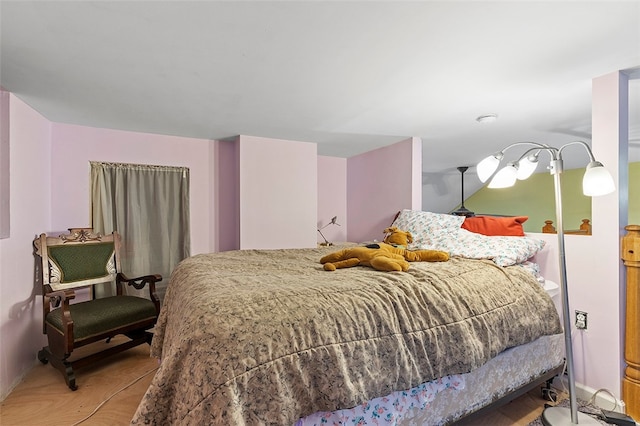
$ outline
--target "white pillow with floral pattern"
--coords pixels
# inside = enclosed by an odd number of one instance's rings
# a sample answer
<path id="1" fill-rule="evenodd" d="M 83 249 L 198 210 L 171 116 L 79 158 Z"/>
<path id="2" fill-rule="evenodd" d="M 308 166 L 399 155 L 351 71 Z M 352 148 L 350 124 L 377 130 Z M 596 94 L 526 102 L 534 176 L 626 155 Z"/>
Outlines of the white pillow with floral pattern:
<path id="1" fill-rule="evenodd" d="M 414 249 L 423 245 L 429 241 L 429 236 L 436 231 L 446 229 L 459 229 L 464 221 L 465 217 L 453 215 L 405 209 L 401 211 L 394 221 L 392 225 L 402 230 L 410 232 L 413 238 L 413 243 L 408 246 L 409 249 Z"/>
<path id="2" fill-rule="evenodd" d="M 432 231 L 422 242 L 419 248 L 440 250 L 449 252 L 451 256 L 459 256 L 474 259 L 490 259 L 500 266 L 509 266 L 525 262 L 541 250 L 546 241 L 526 236 L 522 237 L 506 236 L 487 236 L 462 229 L 449 228 Z"/>

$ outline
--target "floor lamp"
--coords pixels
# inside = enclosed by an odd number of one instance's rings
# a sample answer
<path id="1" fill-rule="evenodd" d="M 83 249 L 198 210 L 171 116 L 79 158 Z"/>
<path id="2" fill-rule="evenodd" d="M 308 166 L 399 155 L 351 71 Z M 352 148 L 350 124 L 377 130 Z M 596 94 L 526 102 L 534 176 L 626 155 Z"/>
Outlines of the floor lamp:
<path id="1" fill-rule="evenodd" d="M 582 141 L 574 141 L 566 144 L 559 148 L 534 142 L 517 142 L 508 146 L 501 151 L 486 158 L 477 165 L 477 173 L 480 180 L 484 183 L 491 178 L 488 188 L 504 188 L 513 186 L 517 180 L 524 180 L 531 176 L 537 167 L 539 154 L 546 151 L 551 158 L 549 169 L 554 178 L 554 183 L 559 265 L 561 285 L 562 310 L 570 403 L 570 407 L 549 407 L 544 410 L 542 416 L 543 425 L 570 425 L 574 424 L 601 425 L 596 419 L 577 411 L 570 315 L 567 282 L 563 220 L 561 181 L 560 176 L 563 171 L 563 164 L 562 153 L 565 148 L 572 145 L 582 146 L 588 154 L 590 159 L 583 178 L 583 193 L 588 196 L 596 196 L 608 194 L 615 190 L 614 181 L 609 173 L 600 162 L 596 161 L 592 152 L 588 145 Z M 510 162 L 502 169 L 495 173 L 504 156 L 505 151 L 516 146 L 525 146 L 529 148 L 514 162 Z"/>
<path id="2" fill-rule="evenodd" d="M 475 215 L 474 213 L 466 208 L 464 204 L 465 197 L 464 196 L 464 173 L 468 170 L 469 166 L 461 166 L 456 168 L 461 174 L 461 204 L 459 208 L 451 213 L 451 214 L 460 216 L 471 217 Z"/>

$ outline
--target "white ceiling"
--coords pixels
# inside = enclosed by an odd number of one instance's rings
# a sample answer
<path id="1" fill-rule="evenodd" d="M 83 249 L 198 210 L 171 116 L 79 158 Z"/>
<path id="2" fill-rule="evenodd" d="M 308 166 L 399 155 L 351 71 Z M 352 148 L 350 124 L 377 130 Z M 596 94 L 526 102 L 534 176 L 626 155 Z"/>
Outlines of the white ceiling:
<path id="1" fill-rule="evenodd" d="M 591 128 L 591 82 L 595 76 L 640 67 L 640 1 L 308 1 L 1 1 L 1 86 L 14 93 L 52 121 L 145 132 L 215 139 L 241 134 L 315 142 L 321 155 L 347 157 L 414 136 L 423 138 L 423 170 L 427 187 L 433 176 L 458 173 L 455 166 L 475 164 L 486 155 L 516 141 L 531 140 L 556 146 L 577 139 L 589 140 Z M 640 162 L 640 81 L 631 80 L 631 156 Z M 484 113 L 498 113 L 499 119 L 491 125 L 479 124 L 474 119 Z"/>

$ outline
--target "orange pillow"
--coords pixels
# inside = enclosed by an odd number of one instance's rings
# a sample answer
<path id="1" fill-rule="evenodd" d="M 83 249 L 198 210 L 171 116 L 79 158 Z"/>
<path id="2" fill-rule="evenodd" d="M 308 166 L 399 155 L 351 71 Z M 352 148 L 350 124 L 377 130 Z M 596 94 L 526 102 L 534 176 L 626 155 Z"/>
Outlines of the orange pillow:
<path id="1" fill-rule="evenodd" d="M 528 216 L 506 217 L 478 216 L 473 217 L 466 217 L 461 227 L 462 228 L 472 232 L 488 236 L 525 236 L 522 225 L 528 218 Z"/>

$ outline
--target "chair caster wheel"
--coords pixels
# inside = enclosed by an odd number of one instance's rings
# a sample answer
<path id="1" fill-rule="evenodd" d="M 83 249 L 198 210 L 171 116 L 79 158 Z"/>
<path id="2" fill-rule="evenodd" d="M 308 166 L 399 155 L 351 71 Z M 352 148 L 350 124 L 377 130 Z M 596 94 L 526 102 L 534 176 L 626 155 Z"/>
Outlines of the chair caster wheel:
<path id="1" fill-rule="evenodd" d="M 38 359 L 41 363 L 46 365 L 48 363 L 48 359 L 44 350 L 40 350 L 37 355 L 38 357 Z"/>

